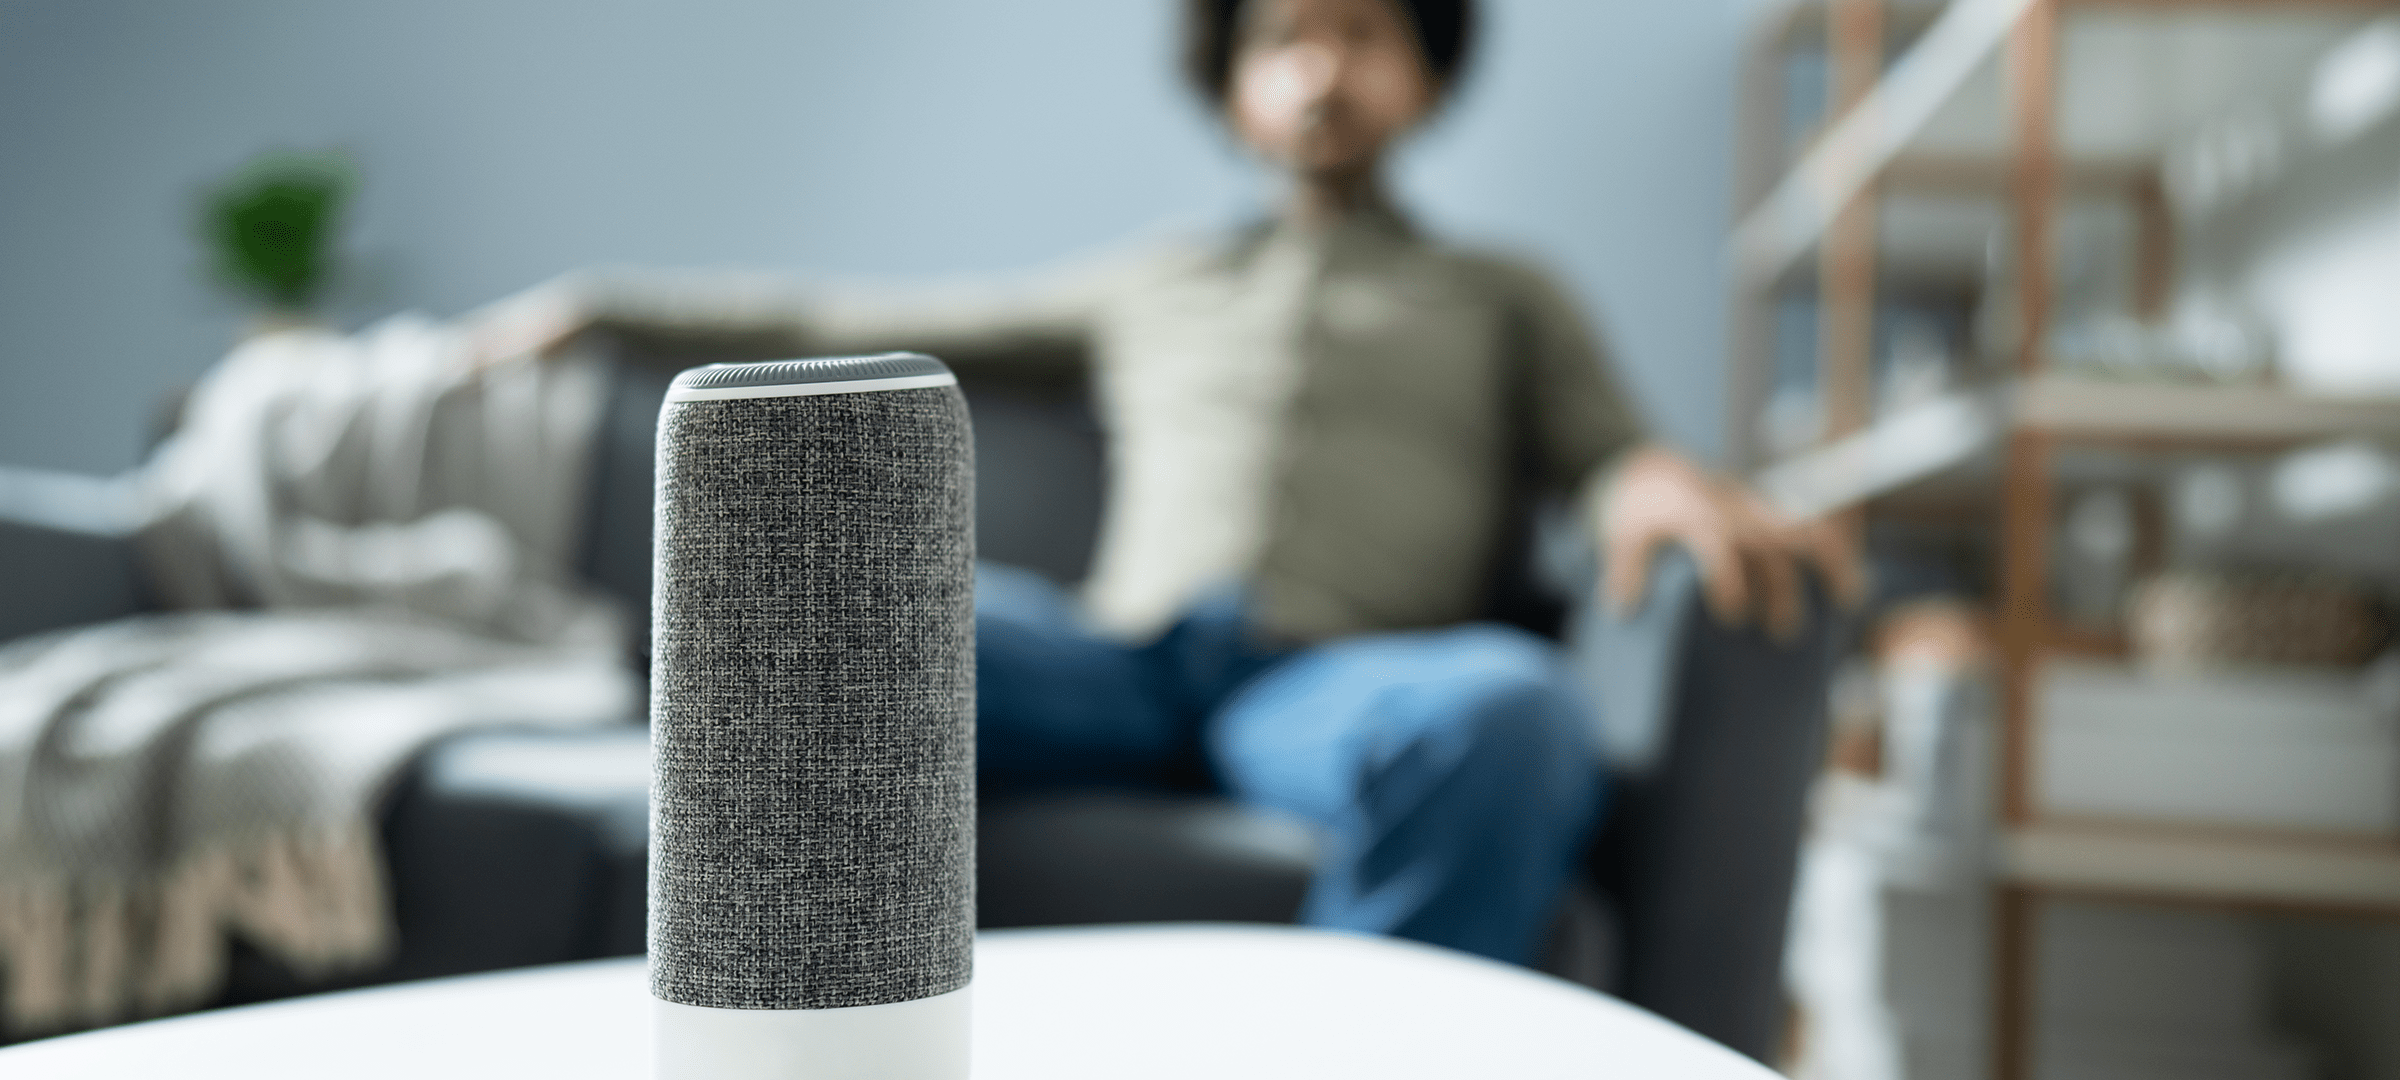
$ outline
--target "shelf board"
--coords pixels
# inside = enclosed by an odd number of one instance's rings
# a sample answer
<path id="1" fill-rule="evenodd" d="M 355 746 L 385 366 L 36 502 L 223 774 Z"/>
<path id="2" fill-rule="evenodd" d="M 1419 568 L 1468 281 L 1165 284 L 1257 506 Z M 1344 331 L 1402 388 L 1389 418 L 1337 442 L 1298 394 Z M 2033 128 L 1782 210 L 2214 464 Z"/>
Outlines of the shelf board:
<path id="1" fill-rule="evenodd" d="M 2121 625 L 2103 629 L 2078 626 L 2055 620 L 2050 625 L 2044 638 L 2048 653 L 2063 658 L 2123 661 L 2131 655 L 2131 647 L 2127 632 Z"/>
<path id="2" fill-rule="evenodd" d="M 2010 157 L 1994 153 L 1950 153 L 1905 149 L 1895 154 L 1879 175 L 1884 189 L 1948 193 L 2002 199 L 2008 197 L 2016 166 Z M 2117 195 L 2155 178 L 2159 167 L 2155 159 L 2137 156 L 2125 157 L 2088 156 L 2063 158 L 2058 163 L 2058 183 L 2067 194 Z"/>
<path id="3" fill-rule="evenodd" d="M 2132 824 L 2050 821 L 2008 830 L 2003 843 L 2003 872 L 2009 883 L 2039 889 L 2179 901 L 2252 906 L 2386 911 L 2400 916 L 2400 840 L 2146 826 Z"/>
<path id="4" fill-rule="evenodd" d="M 2014 412 L 2015 427 L 2081 440 L 2280 444 L 2331 438 L 2400 436 L 2400 396 L 2342 397 L 2308 395 L 2268 387 L 2119 382 L 2046 376 L 2027 381 L 2018 391 Z"/>
<path id="5" fill-rule="evenodd" d="M 1776 506 L 1797 517 L 1813 517 L 1863 501 L 1939 490 L 1954 517 L 2002 485 L 2005 476 L 1988 465 L 1991 445 L 2006 430 L 2041 433 L 2069 443 L 2110 444 L 2133 450 L 2272 451 L 2315 441 L 2359 437 L 2400 442 L 2400 396 L 2318 396 L 2267 387 L 2112 381 L 2051 375 L 2025 381 L 2008 390 L 1970 388 L 1875 418 L 1864 430 L 1834 442 L 1781 457 L 1755 475 L 1753 483 Z"/>

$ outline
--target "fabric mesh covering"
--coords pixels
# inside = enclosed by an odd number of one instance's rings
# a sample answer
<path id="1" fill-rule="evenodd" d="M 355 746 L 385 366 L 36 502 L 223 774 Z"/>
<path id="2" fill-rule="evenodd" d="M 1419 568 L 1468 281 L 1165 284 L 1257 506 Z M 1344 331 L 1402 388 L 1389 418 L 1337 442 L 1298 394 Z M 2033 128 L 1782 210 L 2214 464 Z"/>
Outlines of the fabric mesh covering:
<path id="1" fill-rule="evenodd" d="M 652 993 L 668 1001 L 717 1008 L 820 1009 L 909 1001 L 960 989 L 972 976 L 974 811 L 972 443 L 965 403 L 954 386 L 874 392 L 669 403 L 661 419 L 653 701 L 654 766 L 650 944 Z"/>

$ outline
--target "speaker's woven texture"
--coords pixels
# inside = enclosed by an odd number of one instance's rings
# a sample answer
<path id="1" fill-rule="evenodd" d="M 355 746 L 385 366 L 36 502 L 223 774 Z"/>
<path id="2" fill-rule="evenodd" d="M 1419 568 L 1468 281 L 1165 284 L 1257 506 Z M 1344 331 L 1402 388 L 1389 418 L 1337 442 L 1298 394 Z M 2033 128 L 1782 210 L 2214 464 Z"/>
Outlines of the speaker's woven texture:
<path id="1" fill-rule="evenodd" d="M 974 816 L 971 441 L 964 403 L 955 388 L 671 403 L 661 420 L 652 724 L 655 749 L 649 946 L 653 994 L 669 1001 L 719 1008 L 835 1008 L 921 999 L 966 985 L 972 960 Z"/>

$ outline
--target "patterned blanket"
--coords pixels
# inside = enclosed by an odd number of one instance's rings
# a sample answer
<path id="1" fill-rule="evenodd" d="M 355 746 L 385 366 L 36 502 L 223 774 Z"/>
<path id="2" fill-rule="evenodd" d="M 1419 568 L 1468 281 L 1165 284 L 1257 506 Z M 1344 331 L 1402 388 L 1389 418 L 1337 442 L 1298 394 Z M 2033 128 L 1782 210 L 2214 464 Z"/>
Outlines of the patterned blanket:
<path id="1" fill-rule="evenodd" d="M 230 934 L 306 973 L 372 963 L 392 945 L 375 814 L 399 766 L 432 738 L 478 724 L 596 725 L 638 716 L 638 686 L 622 664 L 622 617 L 569 579 L 590 441 L 606 382 L 594 364 L 526 358 L 473 363 L 452 329 L 402 318 L 353 337 L 298 331 L 256 339 L 235 351 L 196 388 L 178 434 L 130 478 L 141 503 L 141 545 L 166 612 L 19 640 L 0 649 L 0 1025 L 19 1037 L 156 1014 L 204 1002 L 221 988 Z"/>

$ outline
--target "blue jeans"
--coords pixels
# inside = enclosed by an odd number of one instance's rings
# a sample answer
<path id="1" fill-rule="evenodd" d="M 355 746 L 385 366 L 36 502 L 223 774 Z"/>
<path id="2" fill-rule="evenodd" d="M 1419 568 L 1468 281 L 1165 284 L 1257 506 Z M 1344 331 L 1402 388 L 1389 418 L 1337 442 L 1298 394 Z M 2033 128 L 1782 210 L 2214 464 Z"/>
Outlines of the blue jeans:
<path id="1" fill-rule="evenodd" d="M 1298 815 L 1318 826 L 1327 846 L 1300 916 L 1309 925 L 1401 936 L 1520 964 L 1532 960 L 1554 907 L 1596 824 L 1604 788 L 1579 705 L 1548 642 L 1521 630 L 1492 624 L 1359 636 L 1288 651 L 1259 647 L 1246 633 L 1238 597 L 1228 594 L 1203 603 L 1151 645 L 1127 646 L 1083 631 L 1065 595 L 1035 574 L 987 564 L 977 582 L 979 768 L 987 789 L 1068 784 L 1168 786 L 1197 777 L 1248 804 Z"/>

